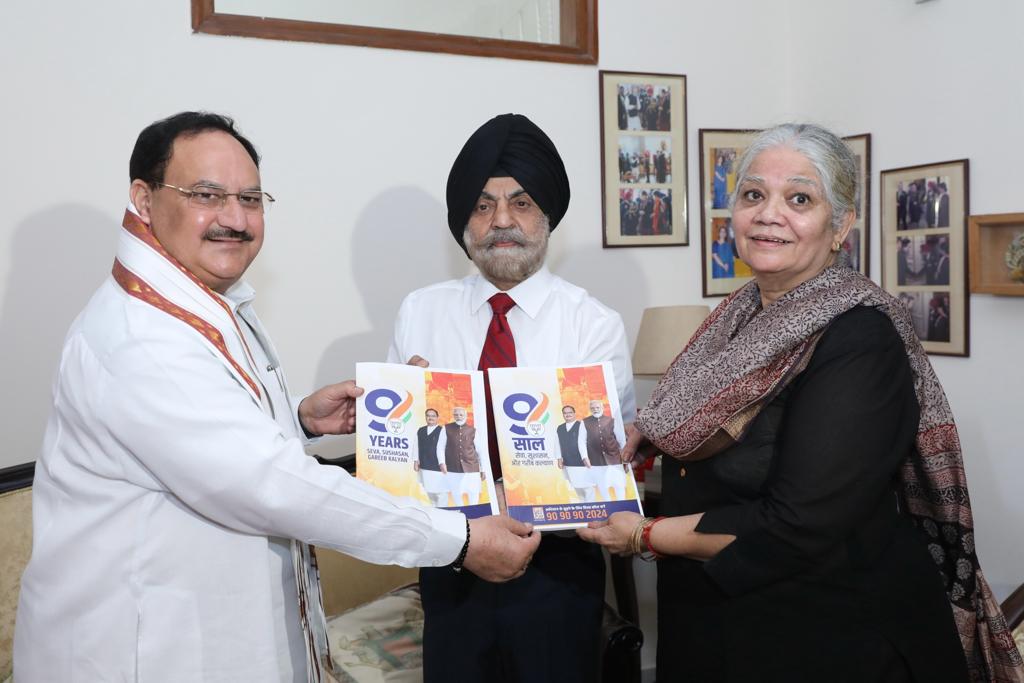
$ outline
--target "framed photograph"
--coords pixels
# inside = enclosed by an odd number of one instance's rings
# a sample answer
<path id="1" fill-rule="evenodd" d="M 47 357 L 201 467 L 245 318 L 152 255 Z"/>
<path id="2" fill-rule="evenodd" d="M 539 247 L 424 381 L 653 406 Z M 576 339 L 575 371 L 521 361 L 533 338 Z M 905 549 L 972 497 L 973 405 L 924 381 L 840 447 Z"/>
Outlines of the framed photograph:
<path id="1" fill-rule="evenodd" d="M 969 219 L 970 287 L 971 293 L 984 293 L 1017 296 L 1024 296 L 1024 213 L 973 215 Z"/>
<path id="2" fill-rule="evenodd" d="M 871 134 L 861 134 L 843 138 L 857 158 L 861 191 L 857 207 L 857 219 L 842 246 L 842 250 L 851 267 L 869 277 L 870 251 L 870 189 L 871 167 Z"/>
<path id="3" fill-rule="evenodd" d="M 660 246 L 676 246 L 689 244 L 687 190 L 686 77 L 682 75 L 602 71 L 599 75 L 602 165 L 603 247 Z"/>
<path id="4" fill-rule="evenodd" d="M 729 198 L 736 184 L 735 167 L 739 157 L 748 144 L 759 131 L 751 130 L 700 129 L 701 245 L 702 255 L 703 297 L 728 295 L 753 278 L 749 266 L 740 259 L 734 248 L 735 237 L 731 222 Z"/>
<path id="5" fill-rule="evenodd" d="M 946 162 L 881 171 L 881 215 L 882 287 L 906 304 L 925 350 L 932 354 L 969 356 L 969 301 L 967 284 L 968 161 L 964 159 Z"/>

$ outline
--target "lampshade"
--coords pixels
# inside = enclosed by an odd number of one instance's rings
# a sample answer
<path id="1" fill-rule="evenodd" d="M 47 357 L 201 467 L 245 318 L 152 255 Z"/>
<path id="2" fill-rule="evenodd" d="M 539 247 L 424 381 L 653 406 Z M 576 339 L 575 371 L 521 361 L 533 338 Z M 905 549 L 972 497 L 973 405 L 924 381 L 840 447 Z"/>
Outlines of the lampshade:
<path id="1" fill-rule="evenodd" d="M 710 312 L 710 308 L 705 305 L 681 305 L 649 308 L 644 310 L 633 354 L 633 371 L 635 375 L 649 375 L 662 376 L 666 370 Z"/>

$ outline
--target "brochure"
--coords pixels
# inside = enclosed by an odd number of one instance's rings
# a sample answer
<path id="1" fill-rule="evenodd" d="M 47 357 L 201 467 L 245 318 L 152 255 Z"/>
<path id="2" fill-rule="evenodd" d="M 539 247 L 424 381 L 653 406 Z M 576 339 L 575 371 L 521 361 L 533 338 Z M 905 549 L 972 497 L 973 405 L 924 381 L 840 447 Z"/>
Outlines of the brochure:
<path id="1" fill-rule="evenodd" d="M 486 405 L 482 372 L 438 369 L 386 363 L 357 363 L 355 380 L 365 391 L 357 400 L 356 477 L 394 495 L 413 497 L 428 506 L 461 510 L 469 519 L 499 513 L 488 453 Z"/>
<path id="2" fill-rule="evenodd" d="M 618 510 L 643 513 L 631 467 L 621 462 L 621 449 L 625 443 L 625 434 L 611 364 L 606 363 L 556 368 L 496 368 L 488 370 L 508 514 L 543 531 L 580 527 L 592 521 L 602 521 Z"/>

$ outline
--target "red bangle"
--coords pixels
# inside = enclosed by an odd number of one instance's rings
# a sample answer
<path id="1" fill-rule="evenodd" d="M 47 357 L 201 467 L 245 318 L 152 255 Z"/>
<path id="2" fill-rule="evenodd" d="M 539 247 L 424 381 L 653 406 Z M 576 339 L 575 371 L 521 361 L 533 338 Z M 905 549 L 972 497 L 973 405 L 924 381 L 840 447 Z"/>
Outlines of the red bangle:
<path id="1" fill-rule="evenodd" d="M 647 550 L 653 557 L 653 559 L 659 559 L 665 556 L 659 553 L 652 547 L 650 538 L 651 532 L 654 526 L 665 518 L 663 515 L 655 518 L 643 529 L 642 536 L 642 541 Z"/>

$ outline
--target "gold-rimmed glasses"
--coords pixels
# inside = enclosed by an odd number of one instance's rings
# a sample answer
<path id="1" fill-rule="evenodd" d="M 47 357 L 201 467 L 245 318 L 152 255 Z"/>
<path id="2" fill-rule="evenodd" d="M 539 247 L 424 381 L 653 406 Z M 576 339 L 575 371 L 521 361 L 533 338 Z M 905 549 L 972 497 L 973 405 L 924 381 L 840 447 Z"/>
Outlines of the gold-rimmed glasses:
<path id="1" fill-rule="evenodd" d="M 258 190 L 246 190 L 235 193 L 230 193 L 221 188 L 203 185 L 198 185 L 189 189 L 157 181 L 156 185 L 172 189 L 186 197 L 189 203 L 193 208 L 219 211 L 223 210 L 229 197 L 236 197 L 243 209 L 249 212 L 262 214 L 275 200 L 269 193 Z"/>

